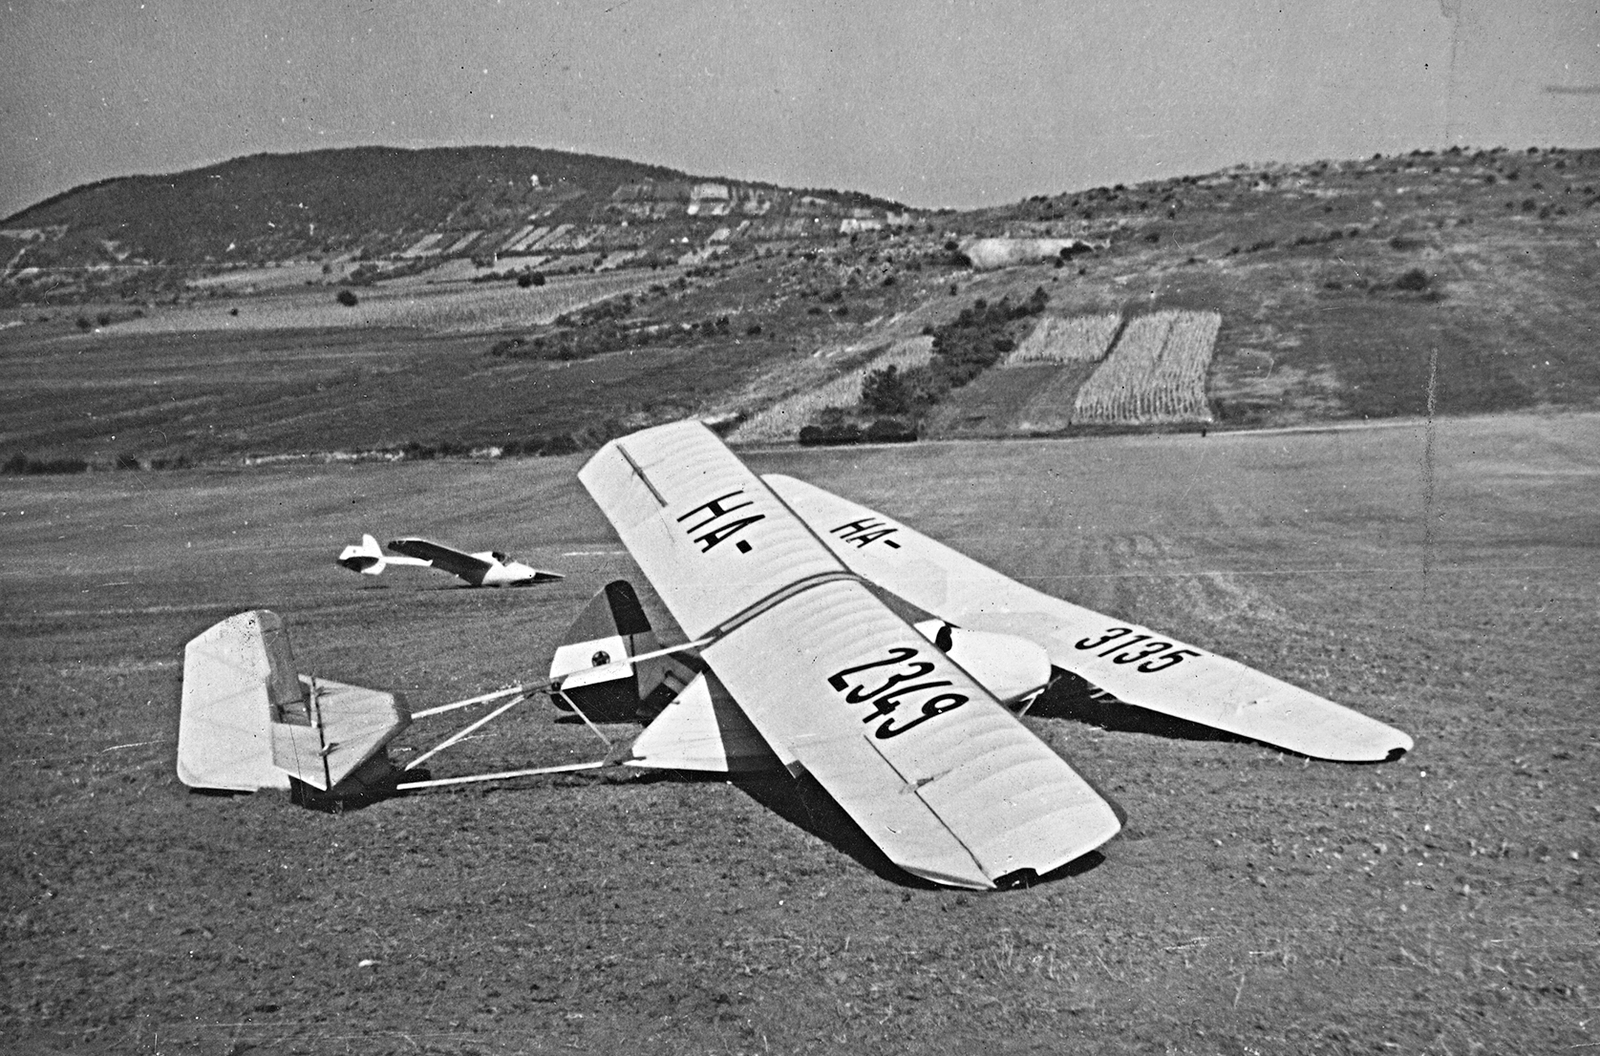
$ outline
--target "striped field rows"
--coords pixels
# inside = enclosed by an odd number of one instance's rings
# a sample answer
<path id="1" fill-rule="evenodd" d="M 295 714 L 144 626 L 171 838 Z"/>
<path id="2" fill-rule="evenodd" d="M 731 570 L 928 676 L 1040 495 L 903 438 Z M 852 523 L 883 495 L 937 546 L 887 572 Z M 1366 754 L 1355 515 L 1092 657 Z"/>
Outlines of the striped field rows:
<path id="1" fill-rule="evenodd" d="M 1041 364 L 1054 364 L 1099 361 L 1107 354 L 1121 321 L 1116 313 L 1069 317 L 1043 316 L 1032 330 L 1008 356 L 1002 365 L 1008 367 Z"/>
<path id="2" fill-rule="evenodd" d="M 1154 424 L 1188 422 L 1210 422 L 1212 418 L 1205 391 L 1207 374 L 1221 320 L 1217 312 L 1167 310 L 1130 319 L 1111 352 L 1078 391 L 1071 416 L 1071 424 Z"/>

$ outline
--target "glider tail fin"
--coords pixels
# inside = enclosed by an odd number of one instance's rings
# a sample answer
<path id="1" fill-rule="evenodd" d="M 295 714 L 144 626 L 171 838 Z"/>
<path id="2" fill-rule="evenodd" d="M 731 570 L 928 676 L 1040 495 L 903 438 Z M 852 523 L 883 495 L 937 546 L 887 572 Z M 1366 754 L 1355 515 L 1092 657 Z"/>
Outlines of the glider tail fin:
<path id="1" fill-rule="evenodd" d="M 673 655 L 654 656 L 635 661 L 633 657 L 658 651 L 658 640 L 630 583 L 619 579 L 608 584 L 594 596 L 566 632 L 553 657 L 549 677 L 559 690 L 552 696 L 558 707 L 575 706 L 592 720 L 611 721 L 654 716 L 696 673 Z"/>
<path id="2" fill-rule="evenodd" d="M 361 543 L 350 545 L 344 548 L 337 560 L 340 565 L 353 571 L 369 575 L 379 575 L 384 571 L 387 562 L 378 543 L 371 534 L 365 534 Z"/>
<path id="3" fill-rule="evenodd" d="M 367 792 L 388 771 L 385 747 L 410 721 L 403 701 L 394 694 L 297 675 L 284 621 L 269 610 L 252 610 L 219 622 L 186 646 L 176 770 L 182 783 L 193 788 L 240 791 L 303 786 L 336 796 Z"/>

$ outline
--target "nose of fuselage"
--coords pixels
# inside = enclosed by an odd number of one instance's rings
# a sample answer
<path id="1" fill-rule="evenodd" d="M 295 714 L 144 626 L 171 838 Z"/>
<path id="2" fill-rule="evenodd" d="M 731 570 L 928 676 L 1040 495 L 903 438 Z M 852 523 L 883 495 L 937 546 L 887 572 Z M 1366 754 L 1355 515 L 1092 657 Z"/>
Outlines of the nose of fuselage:
<path id="1" fill-rule="evenodd" d="M 1006 706 L 1015 706 L 1036 694 L 1048 684 L 1051 674 L 1051 664 L 1045 648 L 1032 641 L 1011 635 L 969 630 L 938 620 L 930 620 L 915 624 L 917 631 L 932 642 Z"/>

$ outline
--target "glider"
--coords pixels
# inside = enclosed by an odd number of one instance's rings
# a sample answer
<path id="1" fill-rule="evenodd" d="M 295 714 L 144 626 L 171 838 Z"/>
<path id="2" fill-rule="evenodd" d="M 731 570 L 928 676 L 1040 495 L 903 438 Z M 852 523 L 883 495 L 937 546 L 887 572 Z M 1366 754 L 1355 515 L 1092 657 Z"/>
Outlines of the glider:
<path id="1" fill-rule="evenodd" d="M 775 766 L 814 779 L 896 866 L 936 884 L 979 889 L 1006 886 L 1052 872 L 1104 844 L 1121 829 L 1122 813 L 1019 720 L 1040 692 L 1062 671 L 1072 672 L 1124 702 L 1316 758 L 1367 763 L 1393 759 L 1413 747 L 1406 733 L 1229 659 L 1035 591 L 879 513 L 791 477 L 754 475 L 700 422 L 658 426 L 610 441 L 578 474 L 689 641 L 662 647 L 629 583 L 609 583 L 580 614 L 552 659 L 547 693 L 607 743 L 607 758 L 591 762 L 459 777 L 390 781 L 403 790 L 610 766 L 731 773 Z M 410 715 L 396 697 L 293 676 L 286 638 L 272 613 L 256 612 L 226 620 L 189 644 L 180 723 L 179 776 L 195 787 L 280 787 L 285 779 L 339 792 L 339 781 L 388 765 L 382 749 L 413 719 L 510 696 L 492 712 L 405 765 L 409 771 L 539 690 L 519 685 Z M 647 726 L 629 745 L 616 749 L 594 721 L 642 717 Z M 390 547 L 421 559 L 433 545 L 404 539 Z M 909 622 L 899 611 L 918 610 L 928 618 Z"/>
<path id="2" fill-rule="evenodd" d="M 880 514 L 792 478 L 752 474 L 703 424 L 689 422 L 657 427 L 610 441 L 578 475 L 696 650 L 698 671 L 676 664 L 682 687 L 633 745 L 628 765 L 733 770 L 769 755 L 796 775 L 810 774 L 897 866 L 947 886 L 986 888 L 1050 872 L 1103 844 L 1121 828 L 1117 811 L 1003 705 L 1026 702 L 1048 682 L 1051 665 L 1074 672 L 1126 702 L 1319 758 L 1349 761 L 1389 760 L 1412 748 L 1412 739 L 1396 729 L 1238 663 L 1129 622 L 1116 620 L 1034 591 Z M 643 643 L 636 625 L 594 653 L 590 670 L 564 671 L 560 652 L 551 674 L 569 705 L 607 683 L 633 679 L 633 692 L 654 692 L 669 676 L 641 667 L 653 650 L 619 660 Z M 933 618 L 912 627 L 876 593 L 890 593 Z"/>
<path id="3" fill-rule="evenodd" d="M 457 576 L 472 586 L 523 586 L 563 579 L 559 573 L 537 569 L 509 558 L 504 552 L 490 551 L 469 554 L 422 538 L 405 538 L 389 541 L 386 547 L 400 556 L 384 553 L 372 535 L 367 534 L 361 543 L 347 546 L 337 560 L 343 567 L 368 575 L 380 575 L 389 565 L 431 567 Z"/>

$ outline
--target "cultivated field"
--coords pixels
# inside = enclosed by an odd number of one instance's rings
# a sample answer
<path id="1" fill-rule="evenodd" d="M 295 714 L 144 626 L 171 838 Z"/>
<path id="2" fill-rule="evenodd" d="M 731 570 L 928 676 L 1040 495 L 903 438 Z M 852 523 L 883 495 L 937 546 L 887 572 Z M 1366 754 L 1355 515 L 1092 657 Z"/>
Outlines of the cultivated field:
<path id="1" fill-rule="evenodd" d="M 1165 311 L 1135 317 L 1126 324 L 1110 353 L 1078 391 L 1072 409 L 1072 424 L 1121 425 L 1209 422 L 1212 417 L 1206 396 L 1206 380 L 1221 319 L 1216 312 Z"/>
<path id="2" fill-rule="evenodd" d="M 1045 315 L 1001 364 L 1006 367 L 1039 364 L 1057 364 L 1099 361 L 1105 357 L 1121 323 L 1120 317 L 1114 313 L 1066 317 Z"/>
<path id="3" fill-rule="evenodd" d="M 215 299 L 161 310 L 116 325 L 118 335 L 170 334 L 215 331 L 311 330 L 405 328 L 442 332 L 477 332 L 546 323 L 564 313 L 609 296 L 638 289 L 666 280 L 659 272 L 631 271 L 612 275 L 558 277 L 539 287 L 520 287 L 511 281 L 472 286 L 461 284 L 430 284 L 421 280 L 352 289 L 359 303 L 348 307 L 335 301 L 336 290 L 326 286 L 302 287 L 258 296 Z"/>
<path id="4" fill-rule="evenodd" d="M 1556 1053 L 1594 1046 L 1600 738 L 1595 733 L 1600 415 L 1463 418 L 1309 434 L 1214 434 L 787 452 L 750 458 L 878 507 L 1040 588 L 1214 648 L 1411 731 L 1418 748 L 1399 763 L 1360 767 L 1311 762 L 1059 692 L 1026 721 L 1128 811 L 1126 832 L 1086 862 L 1028 890 L 979 895 L 924 888 L 892 872 L 814 789 L 784 780 L 548 779 L 396 799 L 342 815 L 313 813 L 272 795 L 231 799 L 189 795 L 171 773 L 182 643 L 225 614 L 262 605 L 286 616 L 303 670 L 404 691 L 418 708 L 542 673 L 563 626 L 605 580 L 635 572 L 573 478 L 578 458 L 11 478 L 0 511 L 0 662 L 4 669 L 0 862 L 0 1048 L 27 1053 L 973 1053 Z M 470 591 L 433 576 L 368 582 L 334 567 L 332 556 L 365 529 L 501 547 L 570 578 L 530 591 Z M 436 774 L 589 756 L 594 737 L 535 705 L 438 758 Z M 448 724 L 407 732 L 402 759 L 444 733 Z"/>

